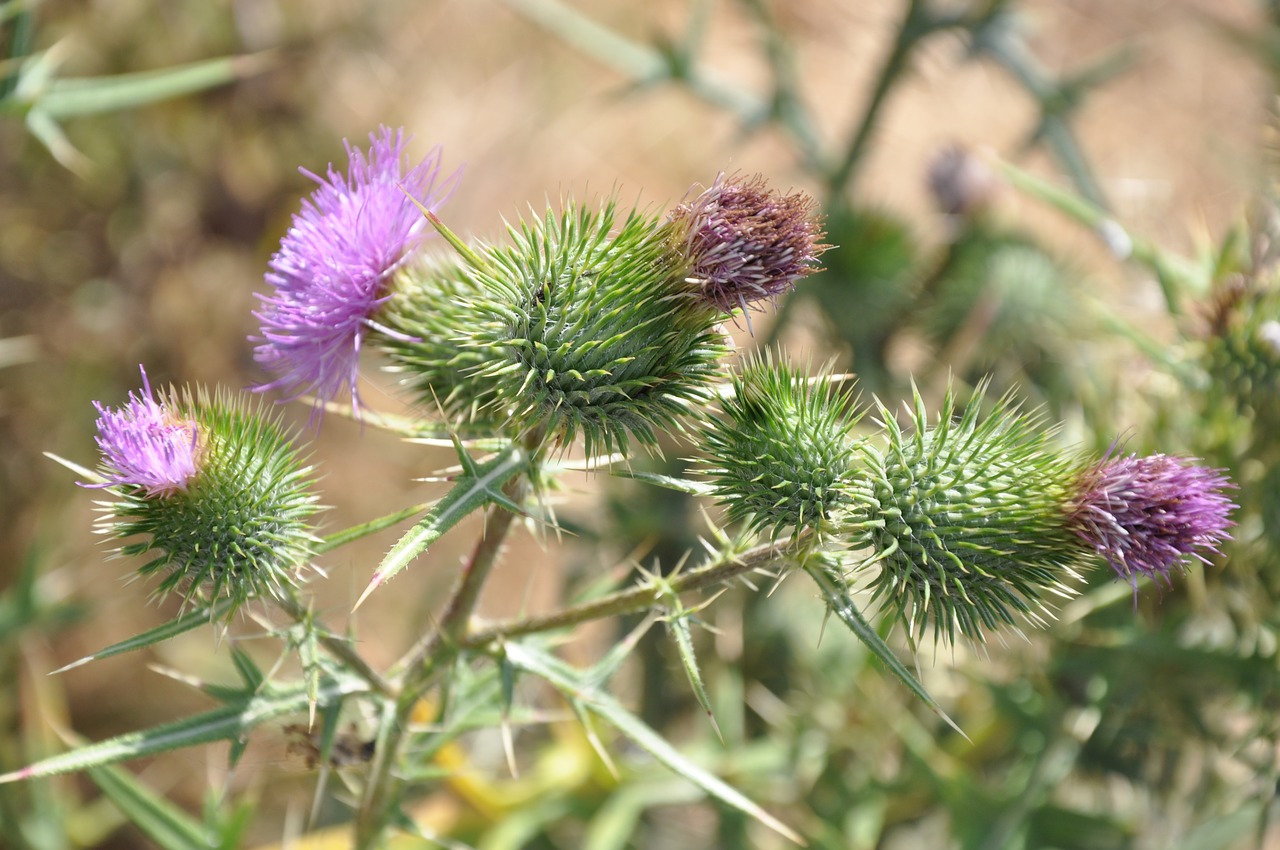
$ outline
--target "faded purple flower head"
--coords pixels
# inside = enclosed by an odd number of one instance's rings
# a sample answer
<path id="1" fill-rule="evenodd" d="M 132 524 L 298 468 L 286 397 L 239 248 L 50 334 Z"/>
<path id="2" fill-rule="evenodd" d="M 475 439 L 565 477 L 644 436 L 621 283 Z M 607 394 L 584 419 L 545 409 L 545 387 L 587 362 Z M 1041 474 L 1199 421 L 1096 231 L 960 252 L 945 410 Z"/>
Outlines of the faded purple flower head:
<path id="1" fill-rule="evenodd" d="M 83 485 L 89 487 L 104 487 L 116 485 L 132 485 L 142 488 L 148 496 L 165 496 L 185 489 L 198 470 L 199 452 L 197 423 L 180 418 L 154 399 L 146 374 L 142 369 L 143 388 L 141 394 L 130 393 L 129 402 L 117 410 L 108 409 L 98 402 L 93 402 L 99 413 L 96 442 L 102 452 L 108 480 L 105 484 Z"/>
<path id="2" fill-rule="evenodd" d="M 785 195 L 769 189 L 762 175 L 749 178 L 719 176 L 713 185 L 689 202 L 679 205 L 669 215 L 674 231 L 674 247 L 688 265 L 687 280 L 699 288 L 700 297 L 726 312 L 762 299 L 772 299 L 793 287 L 796 281 L 817 270 L 817 258 L 828 246 L 821 243 L 825 235 L 812 198 L 800 192 Z"/>
<path id="3" fill-rule="evenodd" d="M 427 222 L 406 192 L 430 211 L 439 206 L 451 192 L 459 171 L 439 182 L 441 150 L 435 147 L 422 162 L 405 173 L 402 166 L 407 139 L 402 131 L 384 127 L 370 136 L 371 146 L 367 154 L 344 140 L 349 162 L 346 176 L 329 166 L 326 178 L 301 170 L 320 185 L 304 203 L 272 259 L 265 279 L 274 292 L 258 295 L 264 305 L 255 315 L 261 322 L 261 335 L 256 337 L 255 360 L 278 377 L 255 388 L 259 391 L 282 389 L 293 398 L 311 392 L 323 403 L 348 388 L 357 411 L 356 372 L 359 352 L 373 314 L 387 298 L 386 286 L 389 276 L 427 233 Z"/>
<path id="4" fill-rule="evenodd" d="M 1139 575 L 1167 581 L 1172 570 L 1189 556 L 1207 563 L 1206 554 L 1219 552 L 1219 543 L 1230 538 L 1228 515 L 1236 506 L 1222 491 L 1233 486 L 1220 470 L 1198 466 L 1192 461 L 1159 454 L 1143 457 L 1107 457 L 1077 478 L 1078 490 L 1070 516 L 1074 532 L 1107 561 L 1116 572 L 1136 587 Z"/>

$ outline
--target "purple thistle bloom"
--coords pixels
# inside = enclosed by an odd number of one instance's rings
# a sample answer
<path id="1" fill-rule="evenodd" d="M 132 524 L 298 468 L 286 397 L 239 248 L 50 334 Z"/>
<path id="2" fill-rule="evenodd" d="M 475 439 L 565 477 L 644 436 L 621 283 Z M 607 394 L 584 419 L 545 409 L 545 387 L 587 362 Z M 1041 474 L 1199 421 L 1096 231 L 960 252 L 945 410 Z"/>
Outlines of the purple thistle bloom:
<path id="1" fill-rule="evenodd" d="M 829 247 L 821 243 L 824 233 L 813 199 L 801 192 L 785 195 L 768 189 L 765 179 L 758 175 L 748 179 L 719 176 L 713 185 L 688 203 L 681 204 L 669 214 L 675 232 L 675 249 L 689 265 L 686 278 L 700 288 L 700 297 L 725 312 L 765 299 L 772 299 L 793 287 L 796 281 L 817 270 L 816 258 Z"/>
<path id="2" fill-rule="evenodd" d="M 254 390 L 284 389 L 292 398 L 310 392 L 324 403 L 348 388 L 358 412 L 359 400 L 356 388 L 358 355 L 373 314 L 387 298 L 386 280 L 427 233 L 427 223 L 409 195 L 433 212 L 449 196 L 459 172 L 455 172 L 438 185 L 441 155 L 438 147 L 409 172 L 402 171 L 404 148 L 409 141 L 402 132 L 383 127 L 378 134 L 370 134 L 371 147 L 367 155 L 344 140 L 349 162 L 345 177 L 330 165 L 325 179 L 304 169 L 299 169 L 320 185 L 304 203 L 272 259 L 265 279 L 275 292 L 258 296 L 264 305 L 253 315 L 261 321 L 261 336 L 255 338 L 255 360 L 278 377 Z"/>
<path id="3" fill-rule="evenodd" d="M 122 485 L 132 485 L 143 489 L 148 496 L 163 496 L 184 490 L 197 472 L 199 457 L 197 424 L 193 421 L 179 418 L 162 404 L 154 400 L 146 373 L 142 370 L 143 389 L 140 395 L 130 393 L 128 404 L 115 411 L 97 402 L 93 403 L 99 413 L 96 442 L 102 452 L 108 480 L 105 484 L 83 485 L 94 488 Z"/>
<path id="4" fill-rule="evenodd" d="M 1078 493 L 1070 514 L 1073 531 L 1107 561 L 1119 576 L 1128 580 L 1136 590 L 1139 574 L 1167 582 L 1171 571 L 1188 555 L 1207 563 L 1206 554 L 1219 552 L 1219 543 L 1230 538 L 1227 529 L 1233 525 L 1227 516 L 1237 506 L 1221 492 L 1232 485 L 1219 470 L 1197 466 L 1193 462 L 1158 454 L 1146 457 L 1104 458 L 1099 464 L 1085 471 L 1077 480 Z"/>

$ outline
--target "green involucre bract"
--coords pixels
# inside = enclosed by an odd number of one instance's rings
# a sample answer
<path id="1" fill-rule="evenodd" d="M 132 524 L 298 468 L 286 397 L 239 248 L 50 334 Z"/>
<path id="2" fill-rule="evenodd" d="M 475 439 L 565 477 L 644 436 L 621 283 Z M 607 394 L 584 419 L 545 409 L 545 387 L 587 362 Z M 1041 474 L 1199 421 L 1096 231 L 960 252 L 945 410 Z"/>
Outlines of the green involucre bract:
<path id="1" fill-rule="evenodd" d="M 157 596 L 178 590 L 186 601 L 234 599 L 229 615 L 245 601 L 266 594 L 277 594 L 296 584 L 299 572 L 310 559 L 315 538 L 309 521 L 320 508 L 311 490 L 311 472 L 275 414 L 265 414 L 260 405 L 219 391 L 211 397 L 202 390 L 169 391 L 161 402 L 178 416 L 196 422 L 199 438 L 199 469 L 186 488 L 163 496 L 149 496 L 140 488 L 125 485 L 113 488 L 120 498 L 108 505 L 100 523 L 103 530 L 119 538 L 144 537 L 119 548 L 123 555 L 151 554 L 154 558 L 138 570 L 141 575 L 163 574 Z"/>
<path id="2" fill-rule="evenodd" d="M 744 522 L 756 532 L 768 530 L 775 539 L 789 528 L 794 535 L 809 528 L 823 533 L 850 503 L 856 445 L 849 432 L 858 417 L 850 416 L 851 398 L 837 390 L 829 376 L 812 377 L 787 363 L 774 363 L 771 354 L 748 360 L 733 381 L 733 393 L 721 403 L 722 415 L 703 426 L 702 442 L 716 497 L 726 506 L 730 520 Z"/>
<path id="3" fill-rule="evenodd" d="M 930 428 L 922 399 L 916 392 L 908 434 L 881 405 L 888 445 L 882 450 L 863 444 L 863 479 L 850 531 L 853 546 L 871 552 L 860 566 L 879 568 L 870 583 L 875 598 L 901 621 L 915 640 L 932 627 L 934 638 L 954 642 L 957 633 L 981 641 L 983 630 L 1016 624 L 1019 617 L 1039 626 L 1048 614 L 1045 593 L 1065 598 L 1075 593 L 1066 582 L 1079 578 L 1072 567 L 1086 555 L 1068 528 L 1064 506 L 1078 461 L 1049 449 L 1038 418 L 1021 414 L 1006 396 L 980 422 L 981 388 L 956 418 L 955 400 L 949 388 L 936 424 Z"/>
<path id="4" fill-rule="evenodd" d="M 581 435 L 589 455 L 627 449 L 629 436 L 652 446 L 658 430 L 679 430 L 681 416 L 708 402 L 726 348 L 716 312 L 696 302 L 675 279 L 658 219 L 633 210 L 620 223 L 614 202 L 593 211 L 571 203 L 559 217 L 549 210 L 545 217 L 509 228 L 510 244 L 478 247 L 471 259 L 416 270 L 399 276 L 395 293 L 378 319 L 403 339 L 383 339 L 384 348 L 429 404 L 441 403 L 447 414 L 463 422 L 497 422 L 511 434 L 540 430 L 563 446 Z"/>

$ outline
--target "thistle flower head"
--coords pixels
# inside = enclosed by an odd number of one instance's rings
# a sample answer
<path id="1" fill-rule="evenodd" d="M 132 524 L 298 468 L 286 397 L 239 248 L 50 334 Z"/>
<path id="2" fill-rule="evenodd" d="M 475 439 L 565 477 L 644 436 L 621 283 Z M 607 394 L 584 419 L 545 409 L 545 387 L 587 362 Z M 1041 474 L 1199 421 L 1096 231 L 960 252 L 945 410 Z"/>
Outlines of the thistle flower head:
<path id="1" fill-rule="evenodd" d="M 183 418 L 156 400 L 144 370 L 142 370 L 143 389 L 139 394 L 131 393 L 126 404 L 114 410 L 93 402 L 99 413 L 96 441 L 102 453 L 106 484 L 84 485 L 92 487 L 123 486 L 134 488 L 146 497 L 164 496 L 186 489 L 191 479 L 197 475 L 200 457 L 198 428 L 193 420 Z"/>
<path id="2" fill-rule="evenodd" d="M 1092 550 L 1104 557 L 1116 573 L 1136 586 L 1140 575 L 1167 582 L 1171 572 L 1189 557 L 1206 562 L 1206 556 L 1219 551 L 1219 545 L 1230 537 L 1227 529 L 1234 525 L 1227 517 L 1235 506 L 1222 491 L 1232 486 L 1219 470 L 1197 466 L 1193 461 L 1157 454 L 1149 456 L 1109 457 L 1083 470 L 1075 481 L 1070 513 L 1071 528 Z"/>
<path id="3" fill-rule="evenodd" d="M 349 162 L 345 176 L 330 165 L 326 177 L 303 171 L 320 185 L 304 204 L 270 263 L 265 279 L 272 292 L 259 296 L 263 307 L 254 314 L 262 323 L 254 358 L 276 377 L 256 390 L 282 389 L 293 397 L 312 392 L 320 402 L 331 400 L 344 390 L 351 393 L 353 405 L 359 408 L 356 380 L 358 355 L 374 314 L 386 299 L 388 278 L 429 229 L 413 199 L 432 210 L 440 205 L 451 190 L 458 173 L 439 181 L 441 152 L 436 147 L 417 166 L 404 170 L 404 150 L 408 141 L 402 132 L 385 128 L 370 136 L 371 146 L 367 153 L 344 141 Z"/>
<path id="4" fill-rule="evenodd" d="M 709 402 L 725 346 L 716 317 L 706 310 L 691 310 L 669 274 L 663 228 L 655 217 L 636 210 L 622 217 L 612 201 L 596 209 L 570 203 L 564 212 L 522 222 L 509 229 L 509 244 L 478 247 L 458 261 L 411 268 L 396 277 L 395 294 L 382 315 L 389 333 L 378 337 L 392 361 L 430 405 L 438 404 L 462 423 L 492 422 L 511 435 L 537 433 L 562 446 L 582 436 L 588 456 L 628 448 L 629 438 L 653 446 L 658 430 L 678 430 L 683 417 Z"/>
<path id="5" fill-rule="evenodd" d="M 315 543 L 309 521 L 318 508 L 310 489 L 310 467 L 305 467 L 277 419 L 263 416 L 260 411 L 226 395 L 170 391 L 153 400 L 150 385 L 144 385 L 144 396 L 133 396 L 119 413 L 101 408 L 99 443 L 116 500 L 103 506 L 102 531 L 118 538 L 138 538 L 120 548 L 124 555 L 148 554 L 153 558 L 138 570 L 143 575 L 162 573 L 159 596 L 178 589 L 186 599 L 232 599 L 231 612 L 249 598 L 277 593 L 294 584 Z M 191 464 L 193 445 L 195 472 L 179 479 L 174 473 Z"/>
<path id="6" fill-rule="evenodd" d="M 702 426 L 702 445 L 706 453 L 706 473 L 712 478 L 714 494 L 726 508 L 731 521 L 741 521 L 757 532 L 769 531 L 776 540 L 786 528 L 796 534 L 805 530 L 830 531 L 852 500 L 853 462 L 857 449 L 850 432 L 859 417 L 851 414 L 852 402 L 848 394 L 838 391 L 829 375 L 812 377 L 767 355 L 749 359 L 733 380 L 733 392 L 721 402 L 722 413 Z"/>
<path id="7" fill-rule="evenodd" d="M 719 176 L 712 186 L 690 201 L 677 206 L 669 215 L 672 252 L 683 269 L 683 276 L 703 301 L 726 313 L 764 299 L 773 299 L 794 287 L 795 282 L 817 270 L 817 257 L 830 246 L 822 244 L 824 232 L 812 198 L 801 192 L 784 195 L 768 188 L 763 176 L 748 178 Z"/>
<path id="8" fill-rule="evenodd" d="M 1016 624 L 1018 617 L 1039 625 L 1047 615 L 1046 594 L 1069 597 L 1080 552 L 1062 509 L 1075 465 L 1073 460 L 1048 449 L 1038 418 L 1021 414 L 1006 396 L 983 417 L 981 391 L 958 413 L 949 390 L 935 424 L 930 425 L 923 402 L 917 392 L 907 431 L 882 407 L 887 444 L 882 450 L 869 443 L 863 446 L 864 478 L 848 525 L 852 546 L 870 552 L 861 567 L 879 569 L 870 582 L 875 598 L 917 637 L 931 627 L 935 638 L 953 642 L 957 634 L 980 641 L 984 630 Z"/>

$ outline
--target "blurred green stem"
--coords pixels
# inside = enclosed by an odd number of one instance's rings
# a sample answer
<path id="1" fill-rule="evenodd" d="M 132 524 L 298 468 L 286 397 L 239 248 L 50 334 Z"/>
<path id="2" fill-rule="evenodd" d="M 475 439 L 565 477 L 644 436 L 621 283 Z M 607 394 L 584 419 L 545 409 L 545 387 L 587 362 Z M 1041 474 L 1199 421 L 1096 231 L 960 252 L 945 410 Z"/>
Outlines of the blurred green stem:
<path id="1" fill-rule="evenodd" d="M 857 174 L 889 93 L 902 75 L 909 69 L 911 56 L 918 43 L 937 31 L 963 24 L 964 18 L 948 15 L 935 15 L 928 7 L 927 0 L 910 0 L 907 10 L 857 127 L 850 139 L 840 163 L 827 179 L 828 197 L 826 207 L 829 211 L 840 207 Z"/>

